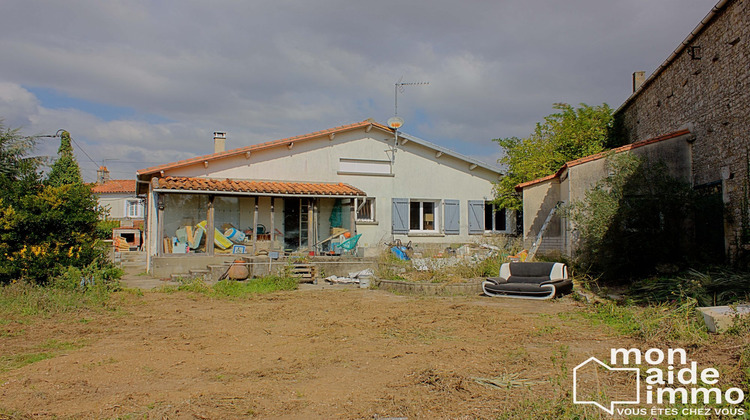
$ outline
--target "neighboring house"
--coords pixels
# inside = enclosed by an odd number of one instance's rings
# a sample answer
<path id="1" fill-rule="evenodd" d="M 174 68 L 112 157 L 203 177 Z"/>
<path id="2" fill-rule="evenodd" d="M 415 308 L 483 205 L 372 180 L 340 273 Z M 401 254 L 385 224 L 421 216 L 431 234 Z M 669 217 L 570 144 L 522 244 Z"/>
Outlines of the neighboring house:
<path id="1" fill-rule="evenodd" d="M 492 207 L 493 184 L 501 175 L 498 168 L 409 135 L 398 133 L 397 143 L 392 129 L 371 120 L 362 122 L 289 138 L 224 151 L 225 133 L 217 132 L 214 138 L 215 153 L 137 171 L 139 194 L 147 197 L 147 249 L 150 256 L 167 256 L 179 229 L 200 224 L 219 228 L 221 232 L 232 227 L 248 233 L 245 252 L 252 254 L 261 249 L 280 250 L 331 251 L 331 241 L 322 241 L 343 230 L 361 235 L 357 247 L 360 254 L 372 256 L 384 249 L 384 244 L 397 240 L 438 246 L 470 242 L 486 234 L 512 234 L 516 215 Z M 211 239 L 187 253 L 208 255 L 221 252 Z M 186 252 L 180 246 L 171 248 L 173 254 Z M 205 235 L 211 236 L 215 230 L 208 228 Z M 260 225 L 253 235 L 253 225 Z"/>
<path id="2" fill-rule="evenodd" d="M 749 191 L 748 152 L 750 144 L 750 29 L 750 0 L 721 0 L 650 77 L 643 82 L 614 114 L 629 143 L 688 127 L 696 137 L 692 147 L 692 173 L 690 180 L 697 192 L 707 196 L 715 195 L 724 206 L 715 210 L 713 217 L 706 218 L 707 225 L 701 230 L 705 232 L 718 232 L 719 243 L 711 236 L 696 239 L 705 246 L 724 248 L 730 260 L 734 260 L 750 246 L 750 216 L 748 212 Z"/>
<path id="3" fill-rule="evenodd" d="M 97 172 L 97 182 L 91 191 L 97 196 L 99 205 L 107 211 L 106 219 L 119 221 L 123 227 L 129 226 L 138 228 L 142 228 L 145 220 L 145 208 L 143 199 L 136 197 L 136 180 L 113 180 L 109 178 L 109 172 L 106 167 L 102 166 Z"/>
<path id="4" fill-rule="evenodd" d="M 615 112 L 616 128 L 629 144 L 617 150 L 649 154 L 651 158 L 663 160 L 674 173 L 690 183 L 706 203 L 723 202 L 723 206 L 704 206 L 703 213 L 696 215 L 696 242 L 718 262 L 724 262 L 725 251 L 731 261 L 750 247 L 750 201 L 749 158 L 750 134 L 750 38 L 750 0 L 721 0 L 656 71 L 646 79 L 642 71 L 633 74 L 633 93 Z M 600 154 L 568 163 L 555 174 L 517 187 L 524 197 L 524 239 L 528 246 L 535 240 L 550 209 L 559 201 L 566 203 L 582 198 L 584 192 L 605 175 Z M 568 222 L 554 216 L 542 242 L 542 249 L 556 250 L 569 254 L 573 251 Z"/>
<path id="5" fill-rule="evenodd" d="M 653 162 L 669 162 L 670 175 L 676 178 L 688 180 L 691 173 L 691 156 L 690 143 L 694 138 L 690 131 L 685 129 L 659 137 L 645 140 L 593 155 L 568 162 L 557 172 L 549 176 L 520 184 L 516 188 L 523 196 L 524 245 L 529 249 L 536 240 L 546 219 L 552 214 L 537 251 L 541 254 L 559 252 L 566 255 L 571 255 L 575 249 L 575 238 L 572 233 L 574 227 L 568 219 L 560 216 L 557 204 L 567 204 L 584 199 L 585 193 L 599 181 L 608 175 L 606 161 L 607 156 L 619 153 L 632 153 Z"/>

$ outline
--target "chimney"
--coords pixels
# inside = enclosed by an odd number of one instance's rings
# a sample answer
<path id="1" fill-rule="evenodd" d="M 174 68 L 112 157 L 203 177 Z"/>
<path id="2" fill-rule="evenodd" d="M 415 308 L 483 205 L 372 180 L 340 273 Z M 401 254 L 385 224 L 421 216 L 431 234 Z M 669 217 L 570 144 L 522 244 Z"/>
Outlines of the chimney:
<path id="1" fill-rule="evenodd" d="M 634 94 L 637 90 L 638 90 L 645 80 L 645 71 L 637 71 L 633 73 L 632 78 L 632 88 Z"/>
<path id="2" fill-rule="evenodd" d="M 98 170 L 97 171 L 97 182 L 98 184 L 102 184 L 110 180 L 110 174 L 106 166 L 100 166 Z"/>
<path id="3" fill-rule="evenodd" d="M 223 152 L 225 151 L 226 133 L 227 132 L 218 131 L 214 133 L 214 153 L 218 153 Z"/>

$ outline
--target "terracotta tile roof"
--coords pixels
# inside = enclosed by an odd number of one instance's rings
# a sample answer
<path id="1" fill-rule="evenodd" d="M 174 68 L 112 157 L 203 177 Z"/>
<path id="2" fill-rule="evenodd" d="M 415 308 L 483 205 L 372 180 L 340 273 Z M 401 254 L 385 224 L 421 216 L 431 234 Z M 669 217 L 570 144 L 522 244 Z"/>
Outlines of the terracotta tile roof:
<path id="1" fill-rule="evenodd" d="M 97 184 L 92 188 L 92 192 L 96 194 L 107 193 L 135 193 L 136 189 L 136 180 L 109 180 L 101 184 Z"/>
<path id="2" fill-rule="evenodd" d="M 340 183 L 315 183 L 241 180 L 183 177 L 152 178 L 153 189 L 185 191 L 205 191 L 226 192 L 245 193 L 261 195 L 268 195 L 291 196 L 295 195 L 308 196 L 344 196 L 348 197 L 359 196 L 366 196 L 365 192 L 346 184 Z"/>
<path id="3" fill-rule="evenodd" d="M 352 130 L 370 126 L 376 127 L 390 132 L 392 130 L 386 126 L 370 120 L 360 122 L 319 131 L 302 135 L 262 143 L 212 154 L 200 156 L 167 164 L 142 169 L 137 171 L 137 175 L 153 174 L 165 170 L 173 169 L 184 166 L 247 153 L 274 147 L 282 145 L 309 140 L 323 136 L 334 134 L 344 131 Z"/>
<path id="4" fill-rule="evenodd" d="M 557 178 L 566 170 L 571 167 L 600 159 L 614 153 L 618 153 L 631 150 L 645 146 L 662 141 L 690 134 L 689 129 L 685 129 L 669 133 L 661 136 L 648 139 L 629 144 L 613 149 L 605 151 L 571 161 L 565 163 L 556 173 L 540 178 L 516 185 L 515 189 L 519 192 L 524 188 L 533 185 Z"/>

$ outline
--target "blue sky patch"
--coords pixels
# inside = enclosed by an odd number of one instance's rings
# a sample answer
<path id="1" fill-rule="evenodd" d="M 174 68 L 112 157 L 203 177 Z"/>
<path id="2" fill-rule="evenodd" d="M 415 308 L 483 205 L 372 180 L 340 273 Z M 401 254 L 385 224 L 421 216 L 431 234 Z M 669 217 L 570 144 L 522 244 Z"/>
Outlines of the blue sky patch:
<path id="1" fill-rule="evenodd" d="M 72 97 L 51 88 L 22 86 L 37 97 L 43 107 L 51 109 L 73 109 L 88 113 L 97 117 L 104 121 L 129 120 L 143 121 L 154 124 L 171 122 L 169 119 L 153 114 L 145 114 L 137 112 L 134 108 L 113 105 L 94 102 L 79 98 Z"/>

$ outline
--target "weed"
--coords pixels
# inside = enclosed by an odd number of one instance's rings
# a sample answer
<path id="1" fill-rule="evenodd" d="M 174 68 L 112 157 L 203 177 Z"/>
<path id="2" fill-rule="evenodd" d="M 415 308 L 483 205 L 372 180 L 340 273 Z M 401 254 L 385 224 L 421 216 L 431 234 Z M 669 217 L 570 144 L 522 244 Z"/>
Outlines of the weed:
<path id="1" fill-rule="evenodd" d="M 733 318 L 732 324 L 726 331 L 727 334 L 737 336 L 747 336 L 750 332 L 750 315 L 738 315 Z"/>
<path id="2" fill-rule="evenodd" d="M 532 336 L 537 337 L 552 335 L 556 333 L 558 329 L 558 327 L 553 325 L 547 325 L 537 328 L 532 332 Z"/>
<path id="3" fill-rule="evenodd" d="M 582 314 L 595 324 L 606 324 L 622 335 L 630 335 L 651 342 L 661 341 L 678 343 L 685 345 L 705 343 L 708 339 L 708 333 L 703 319 L 698 315 L 696 309 L 698 303 L 694 300 L 689 299 L 682 303 L 666 303 L 644 307 L 639 307 L 632 305 L 620 305 L 610 301 L 592 305 Z"/>

